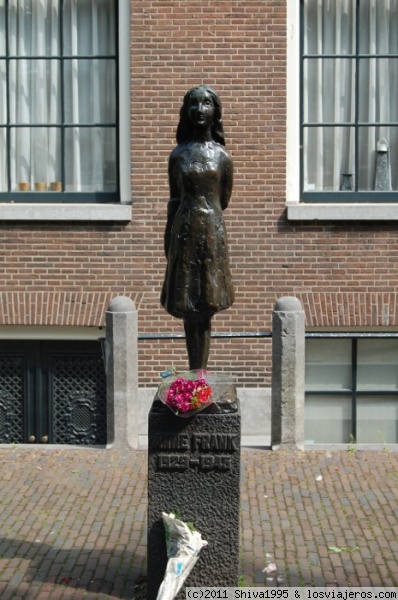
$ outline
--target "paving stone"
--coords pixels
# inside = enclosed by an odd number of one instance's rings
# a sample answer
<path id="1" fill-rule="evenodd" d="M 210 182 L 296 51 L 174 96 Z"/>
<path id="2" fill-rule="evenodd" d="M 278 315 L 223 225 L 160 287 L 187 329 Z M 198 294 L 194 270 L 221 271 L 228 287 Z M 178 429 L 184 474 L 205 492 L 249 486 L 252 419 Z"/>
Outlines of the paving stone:
<path id="1" fill-rule="evenodd" d="M 135 583 L 146 574 L 146 452 L 94 449 L 44 448 L 1 448 L 0 453 L 1 480 L 0 485 L 0 600 L 24 598 L 46 600 L 113 600 L 133 597 Z M 398 491 L 397 486 L 398 454 L 394 452 L 365 451 L 350 453 L 346 451 L 274 452 L 246 449 L 242 453 L 241 498 L 241 573 L 247 586 L 302 585 L 398 586 L 398 568 L 396 558 L 398 550 Z M 277 575 L 268 578 L 262 571 L 270 561 L 276 563 Z M 315 480 L 320 473 L 323 481 Z"/>

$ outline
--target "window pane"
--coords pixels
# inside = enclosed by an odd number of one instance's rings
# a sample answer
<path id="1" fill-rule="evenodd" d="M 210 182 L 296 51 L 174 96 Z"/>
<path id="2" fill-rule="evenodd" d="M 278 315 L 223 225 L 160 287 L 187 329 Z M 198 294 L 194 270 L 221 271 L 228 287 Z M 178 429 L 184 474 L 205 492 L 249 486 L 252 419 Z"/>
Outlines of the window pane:
<path id="1" fill-rule="evenodd" d="M 357 397 L 357 441 L 361 443 L 377 443 L 381 444 L 388 443 L 398 443 L 398 398 L 386 397 L 381 396 L 377 397 Z"/>
<path id="2" fill-rule="evenodd" d="M 64 55 L 114 55 L 116 51 L 115 32 L 115 0 L 80 0 L 77 2 L 74 0 L 65 0 L 64 5 Z"/>
<path id="3" fill-rule="evenodd" d="M 47 191 L 51 188 L 53 183 L 61 180 L 61 130 L 56 128 L 21 128 L 11 128 L 11 190 L 16 191 Z"/>
<path id="4" fill-rule="evenodd" d="M 4 99 L 7 97 L 6 90 L 6 63 L 4 60 L 0 60 L 0 98 Z M 3 99 L 0 103 L 0 124 L 6 124 L 7 120 L 7 103 Z"/>
<path id="5" fill-rule="evenodd" d="M 7 181 L 8 166 L 7 149 L 7 132 L 5 128 L 0 128 L 0 192 L 4 192 L 7 191 L 8 182 Z"/>
<path id="6" fill-rule="evenodd" d="M 0 30 L 0 56 L 5 55 L 6 51 L 6 32 L 4 24 L 6 23 L 6 10 L 4 2 L 0 2 L 0 25 L 1 23 Z"/>
<path id="7" fill-rule="evenodd" d="M 308 339 L 306 342 L 306 367 L 305 380 L 306 390 L 324 390 L 326 391 L 351 389 L 352 385 L 351 374 L 351 340 L 347 339 Z"/>
<path id="8" fill-rule="evenodd" d="M 359 390 L 398 390 L 398 339 L 363 339 L 358 340 L 357 379 L 357 386 Z"/>
<path id="9" fill-rule="evenodd" d="M 380 123 L 398 122 L 398 104 L 396 100 L 398 80 L 398 59 L 372 59 L 368 60 L 362 59 L 359 65 L 359 87 L 360 91 L 358 99 L 359 105 L 359 118 L 360 122 L 373 124 Z"/>
<path id="10" fill-rule="evenodd" d="M 115 95 L 116 81 L 115 64 L 113 60 L 80 60 L 76 59 L 65 61 L 65 79 L 64 83 L 65 99 L 65 118 L 67 123 L 115 123 L 116 115 Z"/>
<path id="11" fill-rule="evenodd" d="M 355 79 L 355 61 L 347 59 L 306 59 L 304 63 L 304 122 L 321 123 L 355 123 L 355 91 L 354 87 Z"/>
<path id="12" fill-rule="evenodd" d="M 350 443 L 351 423 L 351 401 L 349 396 L 344 397 L 328 396 L 307 396 L 305 400 L 305 443 Z"/>
<path id="13" fill-rule="evenodd" d="M 380 162 L 381 168 L 391 176 L 391 189 L 394 190 L 398 189 L 397 174 L 397 169 L 393 157 L 397 156 L 398 148 L 398 127 L 360 127 L 358 134 L 358 143 L 359 165 L 358 182 L 360 191 L 371 191 L 376 189 L 376 163 Z M 377 152 L 378 142 L 386 141 L 388 148 L 388 152 Z"/>
<path id="14" fill-rule="evenodd" d="M 344 0 L 336 0 L 320 3 L 319 0 L 304 0 L 304 41 L 306 54 L 353 54 L 355 46 L 355 2 Z"/>
<path id="15" fill-rule="evenodd" d="M 66 156 L 66 191 L 79 192 L 111 191 L 115 191 L 117 186 L 116 167 L 116 133 L 114 128 L 76 128 L 67 128 L 65 134 Z"/>
<path id="16" fill-rule="evenodd" d="M 60 66 L 58 61 L 48 60 L 11 60 L 10 65 L 10 121 L 14 124 L 27 124 L 60 123 L 61 119 L 60 84 Z"/>
<path id="17" fill-rule="evenodd" d="M 360 52 L 366 54 L 375 54 L 398 53 L 398 4 L 397 0 L 361 0 L 359 14 L 359 42 Z"/>
<path id="18" fill-rule="evenodd" d="M 16 0 L 10 4 L 9 11 L 9 38 L 10 54 L 22 56 L 37 55 L 60 55 L 59 36 L 59 0 L 51 0 L 47 2 L 39 2 L 36 0 Z"/>
<path id="19" fill-rule="evenodd" d="M 351 187 L 355 187 L 355 158 L 355 135 L 354 128 L 331 127 L 325 128 L 312 127 L 304 129 L 303 149 L 304 153 L 304 191 L 337 191 L 341 189 L 344 175 L 344 181 L 349 181 Z M 350 188 L 348 184 L 344 188 Z"/>

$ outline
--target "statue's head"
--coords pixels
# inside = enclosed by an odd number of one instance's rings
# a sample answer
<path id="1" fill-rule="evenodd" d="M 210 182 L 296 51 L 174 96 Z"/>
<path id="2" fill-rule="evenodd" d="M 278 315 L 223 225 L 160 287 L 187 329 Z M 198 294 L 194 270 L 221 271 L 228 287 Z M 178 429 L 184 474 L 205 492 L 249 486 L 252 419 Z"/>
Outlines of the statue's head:
<path id="1" fill-rule="evenodd" d="M 203 92 L 210 96 L 213 102 L 214 108 L 214 116 L 211 131 L 213 140 L 223 145 L 225 145 L 222 120 L 222 110 L 220 98 L 216 92 L 209 86 L 202 85 L 200 86 L 196 86 L 188 91 L 185 95 L 183 101 L 180 111 L 180 120 L 177 129 L 176 135 L 177 143 L 182 143 L 188 141 L 192 136 L 194 126 L 191 121 L 189 114 L 189 110 L 191 99 L 199 92 Z"/>

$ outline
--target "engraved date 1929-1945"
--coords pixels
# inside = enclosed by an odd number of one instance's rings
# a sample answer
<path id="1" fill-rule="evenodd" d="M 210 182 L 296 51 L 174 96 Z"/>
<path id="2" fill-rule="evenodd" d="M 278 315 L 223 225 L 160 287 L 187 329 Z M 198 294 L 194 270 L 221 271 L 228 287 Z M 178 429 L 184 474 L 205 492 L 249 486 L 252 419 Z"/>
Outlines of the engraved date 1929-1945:
<path id="1" fill-rule="evenodd" d="M 157 456 L 157 468 L 160 470 L 178 470 L 178 471 L 196 467 L 201 470 L 213 470 L 227 471 L 231 470 L 231 456 L 225 455 L 203 455 L 173 454 L 163 453 Z"/>

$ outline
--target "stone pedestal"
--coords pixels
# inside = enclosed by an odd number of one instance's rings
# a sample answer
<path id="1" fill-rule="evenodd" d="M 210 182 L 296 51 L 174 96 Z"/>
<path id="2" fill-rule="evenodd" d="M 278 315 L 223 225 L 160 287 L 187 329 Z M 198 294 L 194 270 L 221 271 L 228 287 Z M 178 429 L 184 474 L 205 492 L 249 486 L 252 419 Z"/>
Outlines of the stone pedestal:
<path id="1" fill-rule="evenodd" d="M 155 600 L 158 589 L 163 579 L 167 561 L 165 535 L 161 514 L 175 512 L 181 520 L 192 523 L 208 543 L 201 551 L 198 561 L 183 587 L 178 597 L 185 598 L 185 586 L 235 587 L 238 583 L 239 561 L 239 524 L 240 447 L 241 425 L 240 409 L 233 413 L 213 413 L 211 407 L 189 418 L 176 417 L 161 401 L 155 400 L 149 413 L 148 464 L 148 600 Z"/>

